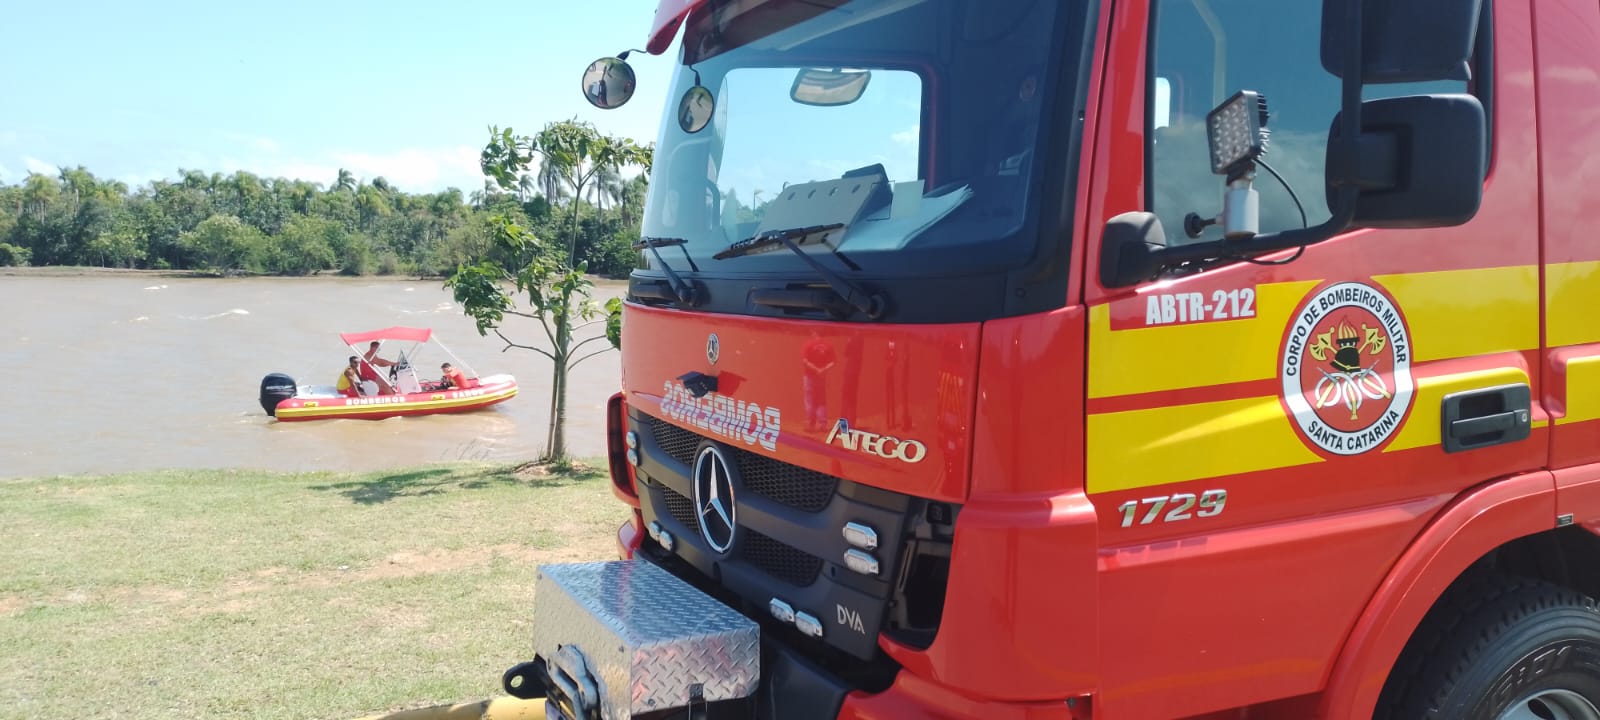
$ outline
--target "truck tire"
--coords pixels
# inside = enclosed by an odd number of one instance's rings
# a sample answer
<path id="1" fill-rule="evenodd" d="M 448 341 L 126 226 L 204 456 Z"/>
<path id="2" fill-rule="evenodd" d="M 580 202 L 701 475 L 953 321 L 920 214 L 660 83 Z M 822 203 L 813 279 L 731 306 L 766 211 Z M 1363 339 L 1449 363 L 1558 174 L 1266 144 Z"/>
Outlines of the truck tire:
<path id="1" fill-rule="evenodd" d="M 1547 582 L 1496 575 L 1487 575 L 1452 590 L 1426 618 L 1407 646 L 1383 690 L 1375 718 L 1399 720 L 1600 720 L 1600 609 L 1593 598 Z"/>

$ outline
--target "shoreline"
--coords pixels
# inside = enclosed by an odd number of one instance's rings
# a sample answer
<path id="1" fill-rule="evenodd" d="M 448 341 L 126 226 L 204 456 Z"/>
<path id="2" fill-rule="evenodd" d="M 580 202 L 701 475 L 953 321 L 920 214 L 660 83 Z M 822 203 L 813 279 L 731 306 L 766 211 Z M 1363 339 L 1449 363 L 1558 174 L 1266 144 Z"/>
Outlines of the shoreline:
<path id="1" fill-rule="evenodd" d="M 227 276 L 195 270 L 168 270 L 107 268 L 88 266 L 0 266 L 0 277 L 70 278 L 91 277 L 142 277 L 176 279 L 219 279 L 240 280 L 259 279 L 321 281 L 359 281 L 390 280 L 409 283 L 431 281 L 444 282 L 444 277 L 423 277 L 399 274 L 385 275 L 364 275 L 352 276 L 329 272 L 303 276 L 271 275 L 247 275 Z M 626 287 L 629 280 L 588 275 L 596 287 Z"/>

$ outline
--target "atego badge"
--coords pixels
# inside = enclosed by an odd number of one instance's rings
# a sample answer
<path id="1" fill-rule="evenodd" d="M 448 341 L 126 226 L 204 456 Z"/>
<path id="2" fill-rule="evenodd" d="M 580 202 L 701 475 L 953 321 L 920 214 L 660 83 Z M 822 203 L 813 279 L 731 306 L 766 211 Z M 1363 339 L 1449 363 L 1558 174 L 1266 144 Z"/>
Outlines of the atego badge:
<path id="1" fill-rule="evenodd" d="M 1281 371 L 1285 404 L 1307 440 L 1316 447 L 1334 455 L 1357 455 L 1382 446 L 1400 427 L 1411 404 L 1414 386 L 1410 371 L 1411 346 L 1402 313 L 1384 292 L 1361 282 L 1344 282 L 1318 290 L 1299 310 L 1285 340 Z"/>

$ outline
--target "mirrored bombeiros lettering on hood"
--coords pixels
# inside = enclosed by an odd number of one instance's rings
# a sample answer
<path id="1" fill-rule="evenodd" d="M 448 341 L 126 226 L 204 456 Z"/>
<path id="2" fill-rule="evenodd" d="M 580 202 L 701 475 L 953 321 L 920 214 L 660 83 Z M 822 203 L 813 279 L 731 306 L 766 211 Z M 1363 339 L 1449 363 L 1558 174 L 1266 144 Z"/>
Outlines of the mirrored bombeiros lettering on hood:
<path id="1" fill-rule="evenodd" d="M 751 445 L 757 445 L 769 451 L 774 451 L 781 432 L 781 410 L 777 408 L 710 392 L 701 397 L 696 397 L 678 380 L 669 380 L 664 383 L 661 409 L 669 419 L 707 432 L 724 439 Z"/>

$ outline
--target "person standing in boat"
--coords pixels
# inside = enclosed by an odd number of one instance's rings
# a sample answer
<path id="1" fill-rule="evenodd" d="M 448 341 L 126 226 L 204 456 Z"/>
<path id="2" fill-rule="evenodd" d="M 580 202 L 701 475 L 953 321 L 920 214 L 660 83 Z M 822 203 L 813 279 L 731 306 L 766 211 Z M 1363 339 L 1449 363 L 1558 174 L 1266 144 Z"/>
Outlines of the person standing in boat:
<path id="1" fill-rule="evenodd" d="M 393 386 L 375 370 L 374 366 L 387 367 L 392 367 L 395 363 L 382 358 L 377 355 L 380 348 L 380 341 L 374 341 L 369 344 L 369 349 L 365 354 L 361 365 L 360 374 L 363 379 L 371 380 L 378 386 L 380 395 L 390 395 L 396 392 Z"/>

